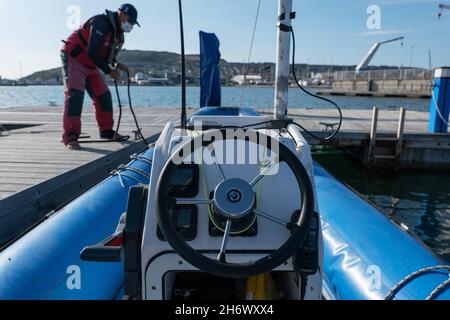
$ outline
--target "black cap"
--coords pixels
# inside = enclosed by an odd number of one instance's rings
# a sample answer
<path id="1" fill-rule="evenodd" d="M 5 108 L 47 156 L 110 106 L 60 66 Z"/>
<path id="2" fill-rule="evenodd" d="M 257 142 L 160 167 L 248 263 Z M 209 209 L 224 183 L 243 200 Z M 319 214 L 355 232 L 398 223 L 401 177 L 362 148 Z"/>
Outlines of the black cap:
<path id="1" fill-rule="evenodd" d="M 119 10 L 123 12 L 128 16 L 129 20 L 130 23 L 138 25 L 140 28 L 140 25 L 137 20 L 138 16 L 138 13 L 136 8 L 131 4 L 129 4 L 127 3 L 120 6 Z"/>

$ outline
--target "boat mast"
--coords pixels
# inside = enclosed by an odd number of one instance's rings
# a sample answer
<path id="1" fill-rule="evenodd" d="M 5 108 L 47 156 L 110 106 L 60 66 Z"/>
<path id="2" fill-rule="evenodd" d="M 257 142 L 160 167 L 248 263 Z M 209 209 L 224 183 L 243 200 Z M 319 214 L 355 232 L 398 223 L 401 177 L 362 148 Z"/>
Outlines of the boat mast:
<path id="1" fill-rule="evenodd" d="M 290 71 L 290 61 L 291 33 L 290 35 L 291 21 L 294 17 L 292 10 L 292 4 L 293 0 L 278 0 L 277 49 L 276 67 L 275 86 L 275 96 L 274 117 L 278 120 L 285 119 L 287 116 L 288 102 L 288 95 Z"/>

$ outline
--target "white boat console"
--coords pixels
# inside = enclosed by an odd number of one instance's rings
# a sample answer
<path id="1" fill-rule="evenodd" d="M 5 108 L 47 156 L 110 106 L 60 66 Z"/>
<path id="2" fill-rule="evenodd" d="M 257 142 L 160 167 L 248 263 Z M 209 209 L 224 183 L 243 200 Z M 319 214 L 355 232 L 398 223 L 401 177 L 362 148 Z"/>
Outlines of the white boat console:
<path id="1" fill-rule="evenodd" d="M 294 125 L 286 130 L 274 130 L 264 129 L 267 118 L 255 117 L 198 116 L 191 119 L 191 125 L 195 130 L 181 130 L 168 123 L 155 146 L 142 241 L 141 263 L 142 289 L 141 298 L 154 300 L 185 299 L 243 299 L 259 297 L 277 299 L 322 299 L 322 242 L 317 204 L 314 186 L 310 148 Z M 273 289 L 250 288 L 252 282 Z M 211 128 L 205 131 L 201 130 L 202 125 Z"/>

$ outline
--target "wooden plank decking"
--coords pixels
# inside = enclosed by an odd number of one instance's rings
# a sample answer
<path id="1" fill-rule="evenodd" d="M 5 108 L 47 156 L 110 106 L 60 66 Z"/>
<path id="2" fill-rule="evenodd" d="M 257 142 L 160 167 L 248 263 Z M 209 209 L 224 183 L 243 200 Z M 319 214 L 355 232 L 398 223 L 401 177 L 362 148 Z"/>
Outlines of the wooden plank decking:
<path id="1" fill-rule="evenodd" d="M 0 137 L 0 201 L 18 192 L 91 162 L 100 159 L 120 150 L 128 151 L 137 142 L 132 140 L 124 143 L 97 143 L 84 145 L 83 150 L 78 152 L 67 150 L 61 142 L 61 130 L 62 108 L 51 107 L 33 108 L 0 109 L 0 125 L 6 127 L 26 125 L 32 126 L 21 129 L 2 133 Z M 139 109 L 137 113 L 145 136 L 149 137 L 159 133 L 165 124 L 169 121 L 177 122 L 179 111 L 174 109 L 166 110 L 145 110 Z M 94 139 L 98 139 L 98 130 L 93 111 L 85 110 L 82 120 L 83 130 L 83 135 L 87 135 Z M 121 133 L 135 136 L 132 132 L 135 128 L 133 120 L 128 110 L 124 110 Z M 116 109 L 116 117 L 118 113 Z"/>
<path id="2" fill-rule="evenodd" d="M 301 124 L 312 131 L 320 131 L 324 130 L 324 126 L 319 123 L 339 123 L 339 113 L 334 109 L 290 109 L 289 116 L 293 118 Z M 368 134 L 370 131 L 373 111 L 369 109 L 342 109 L 344 119 L 342 129 L 343 134 L 348 132 Z M 411 111 L 407 110 L 406 114 L 405 129 L 405 133 L 420 133 L 425 134 L 428 130 L 429 112 L 425 112 Z M 397 132 L 400 112 L 399 110 L 379 110 L 379 132 L 392 133 Z M 272 110 L 259 110 L 260 112 L 272 114 Z"/>
<path id="3" fill-rule="evenodd" d="M 113 169 L 130 160 L 130 155 L 144 150 L 144 142 L 131 140 L 123 143 L 96 143 L 83 145 L 83 151 L 71 151 L 65 148 L 61 141 L 62 108 L 26 108 L 0 109 L 0 148 L 0 247 L 15 238 L 49 214 L 59 209 L 107 177 Z M 175 109 L 163 111 L 139 109 L 137 113 L 143 133 L 152 143 L 168 121 L 178 123 L 179 111 Z M 90 110 L 85 110 L 82 120 L 83 134 L 98 140 L 98 131 L 94 113 Z M 129 111 L 125 109 L 120 133 L 134 135 L 135 125 Z M 5 132 L 3 128 L 10 130 Z"/>

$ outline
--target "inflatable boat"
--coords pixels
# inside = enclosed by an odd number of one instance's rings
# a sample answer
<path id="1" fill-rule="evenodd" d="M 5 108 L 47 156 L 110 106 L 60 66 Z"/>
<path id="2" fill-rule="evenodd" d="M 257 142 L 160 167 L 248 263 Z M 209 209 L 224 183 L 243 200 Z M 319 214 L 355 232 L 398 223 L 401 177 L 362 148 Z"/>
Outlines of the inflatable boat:
<path id="1" fill-rule="evenodd" d="M 289 32 L 292 0 L 280 0 L 279 42 L 277 68 L 276 105 L 273 117 L 262 116 L 254 110 L 245 108 L 205 107 L 186 120 L 182 116 L 181 127 L 168 122 L 155 144 L 148 147 L 143 153 L 132 156 L 132 162 L 122 166 L 111 176 L 51 216 L 0 252 L 0 300 L 163 300 L 186 301 L 211 300 L 227 301 L 238 300 L 429 300 L 450 298 L 449 264 L 435 255 L 419 240 L 391 221 L 348 187 L 341 183 L 312 159 L 311 150 L 299 125 L 286 117 L 289 64 L 286 32 Z M 212 77 L 204 77 L 207 101 L 218 90 L 213 90 Z M 217 60 L 210 69 L 217 76 Z"/>
<path id="2" fill-rule="evenodd" d="M 0 299 L 151 299 L 155 300 L 200 298 L 235 299 L 259 298 L 314 299 L 450 299 L 448 267 L 418 240 L 392 222 L 312 160 L 309 146 L 295 126 L 290 125 L 285 133 L 253 124 L 271 121 L 246 109 L 230 108 L 207 108 L 191 118 L 192 123 L 215 123 L 219 129 L 209 129 L 205 131 L 181 130 L 168 123 L 157 143 L 144 153 L 134 156 L 132 162 L 34 229 L 0 253 Z M 267 160 L 236 164 L 222 163 L 227 154 L 218 149 L 237 150 L 238 146 L 250 150 L 250 146 L 276 149 L 277 141 L 280 165 L 275 171 Z M 198 164 L 192 155 L 200 149 L 209 154 L 211 163 Z M 239 130 L 245 135 L 227 138 L 223 128 L 231 128 L 232 134 Z M 211 289 L 211 280 L 218 285 Z"/>

